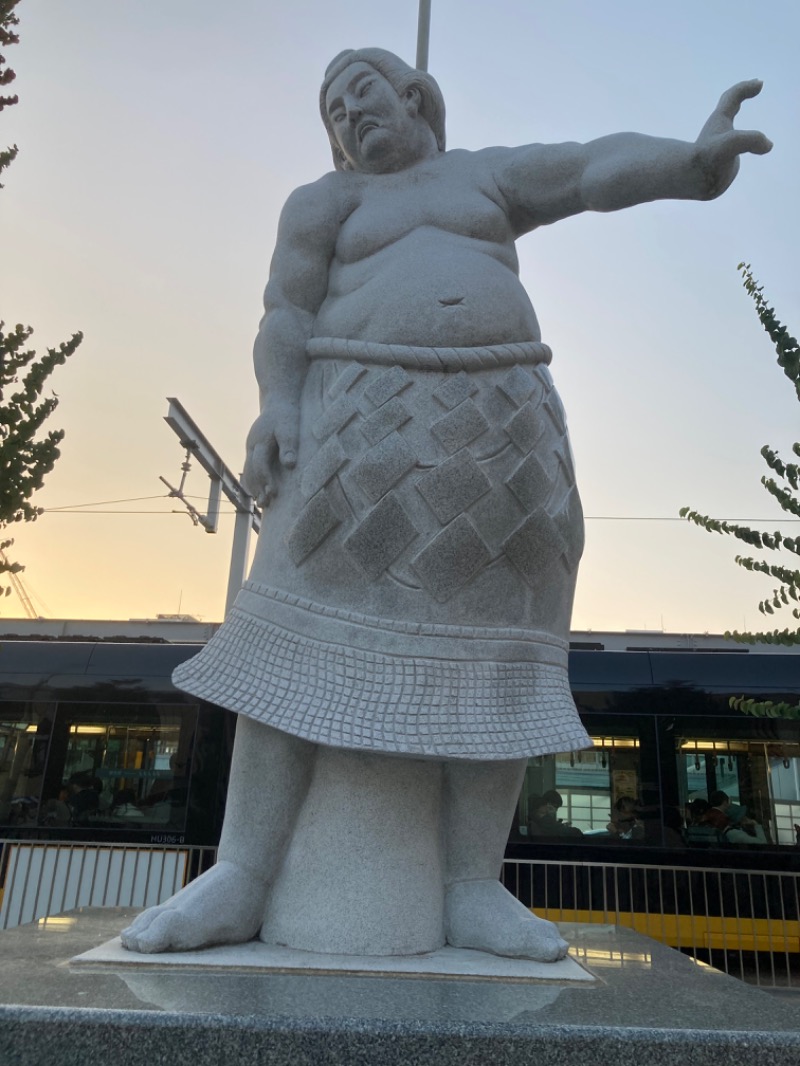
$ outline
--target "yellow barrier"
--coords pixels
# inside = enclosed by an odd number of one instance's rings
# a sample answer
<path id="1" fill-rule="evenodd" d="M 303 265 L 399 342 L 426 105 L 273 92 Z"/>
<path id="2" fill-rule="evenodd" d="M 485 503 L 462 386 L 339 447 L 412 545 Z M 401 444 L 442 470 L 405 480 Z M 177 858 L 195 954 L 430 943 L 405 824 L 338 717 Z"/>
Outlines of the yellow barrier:
<path id="1" fill-rule="evenodd" d="M 638 912 L 611 914 L 595 911 L 551 907 L 530 909 L 538 916 L 557 922 L 571 922 L 583 924 L 608 924 L 612 921 L 675 948 L 702 948 L 719 950 L 800 953 L 800 921 L 788 921 L 774 922 L 768 919 L 747 918 L 728 918 L 700 915 L 667 915 Z"/>

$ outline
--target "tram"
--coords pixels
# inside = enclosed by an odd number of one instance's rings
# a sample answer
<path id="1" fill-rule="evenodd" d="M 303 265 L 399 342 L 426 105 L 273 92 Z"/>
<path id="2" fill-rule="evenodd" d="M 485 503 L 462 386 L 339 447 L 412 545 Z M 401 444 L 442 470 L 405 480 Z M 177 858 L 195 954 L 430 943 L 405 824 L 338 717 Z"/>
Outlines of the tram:
<path id="1" fill-rule="evenodd" d="M 720 966 L 729 952 L 782 954 L 787 972 L 797 972 L 800 961 L 800 720 L 776 717 L 755 717 L 739 710 L 741 697 L 796 706 L 800 701 L 800 655 L 754 651 L 719 641 L 714 651 L 667 648 L 656 639 L 628 641 L 626 650 L 572 649 L 569 674 L 578 710 L 595 746 L 590 750 L 530 760 L 507 850 L 506 884 L 538 914 L 562 921 L 619 921 L 675 947 L 694 946 Z"/>
<path id="2" fill-rule="evenodd" d="M 707 918 L 709 947 L 756 951 L 770 949 L 779 935 L 779 950 L 800 956 L 800 720 L 754 716 L 736 708 L 738 697 L 800 704 L 800 655 L 728 644 L 720 638 L 668 638 L 659 634 L 621 635 L 577 634 L 570 655 L 570 678 L 579 713 L 595 745 L 590 750 L 531 758 L 509 838 L 504 880 L 534 911 L 562 920 L 597 920 L 597 914 L 630 912 L 632 925 L 678 947 L 689 936 L 685 923 Z M 213 848 L 219 839 L 236 716 L 183 694 L 171 686 L 171 670 L 199 650 L 200 644 L 137 641 L 2 639 L 0 643 L 0 836 L 3 840 Z M 725 819 L 702 818 L 722 793 Z M 711 888 L 705 873 L 719 874 Z"/>

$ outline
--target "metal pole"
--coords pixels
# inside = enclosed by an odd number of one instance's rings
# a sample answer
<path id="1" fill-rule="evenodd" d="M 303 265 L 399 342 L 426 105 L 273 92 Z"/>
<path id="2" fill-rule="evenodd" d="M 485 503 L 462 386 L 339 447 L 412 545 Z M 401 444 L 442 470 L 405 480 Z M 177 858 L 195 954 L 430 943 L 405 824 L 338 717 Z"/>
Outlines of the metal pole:
<path id="1" fill-rule="evenodd" d="M 232 552 L 230 565 L 225 612 L 227 616 L 237 594 L 243 585 L 246 575 L 247 559 L 251 528 L 252 514 L 252 499 L 246 495 L 241 502 L 237 504 Z"/>
<path id="2" fill-rule="evenodd" d="M 212 475 L 210 479 L 208 504 L 205 519 L 202 524 L 207 533 L 215 534 L 217 532 L 219 519 L 222 485 L 221 478 Z"/>
<path id="3" fill-rule="evenodd" d="M 416 58 L 416 69 L 428 71 L 430 26 L 431 6 L 431 0 L 419 0 L 417 51 Z"/>
<path id="4" fill-rule="evenodd" d="M 207 473 L 211 481 L 209 493 L 208 514 L 203 516 L 187 501 L 183 493 L 184 479 L 176 491 L 162 478 L 170 491 L 170 496 L 181 499 L 193 517 L 209 532 L 216 532 L 222 492 L 234 504 L 236 515 L 226 602 L 226 615 L 245 579 L 250 533 L 251 529 L 258 534 L 260 530 L 261 517 L 253 500 L 238 480 L 225 464 L 177 398 L 168 398 L 170 406 L 165 420 L 176 433 L 187 452 L 187 462 L 183 465 L 185 479 L 189 454 L 193 455 Z"/>

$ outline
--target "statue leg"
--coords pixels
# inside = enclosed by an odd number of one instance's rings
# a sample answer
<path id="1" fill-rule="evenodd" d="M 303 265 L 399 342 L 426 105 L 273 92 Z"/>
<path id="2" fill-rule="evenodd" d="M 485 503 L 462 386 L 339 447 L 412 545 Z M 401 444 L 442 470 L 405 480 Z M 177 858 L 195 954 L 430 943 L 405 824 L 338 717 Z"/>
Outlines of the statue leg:
<path id="1" fill-rule="evenodd" d="M 499 877 L 509 830 L 523 780 L 527 759 L 501 762 L 453 761 L 445 762 L 445 777 L 443 823 L 446 857 L 445 931 L 448 943 L 455 947 L 472 948 L 504 956 L 523 957 L 545 962 L 555 961 L 566 954 L 567 946 L 552 923 L 536 917 L 501 885 Z"/>
<path id="2" fill-rule="evenodd" d="M 269 888 L 280 867 L 311 778 L 316 746 L 240 715 L 237 725 L 226 809 L 217 864 L 164 903 L 142 913 L 121 935 L 123 945 L 130 950 L 148 953 L 191 950 L 216 944 L 245 942 L 256 936 L 263 920 Z"/>

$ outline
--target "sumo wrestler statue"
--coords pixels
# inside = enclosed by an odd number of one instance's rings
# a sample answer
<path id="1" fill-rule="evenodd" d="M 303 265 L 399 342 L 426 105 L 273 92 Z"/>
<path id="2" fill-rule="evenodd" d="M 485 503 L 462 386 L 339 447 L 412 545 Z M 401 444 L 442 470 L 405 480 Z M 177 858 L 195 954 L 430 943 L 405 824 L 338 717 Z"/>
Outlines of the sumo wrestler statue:
<path id="1" fill-rule="evenodd" d="M 578 143 L 445 151 L 444 99 L 434 79 L 379 48 L 341 52 L 326 71 L 319 101 L 336 169 L 292 194 L 282 213 L 254 358 L 262 410 L 248 436 L 244 483 L 267 511 L 251 573 L 223 626 L 201 653 L 175 671 L 179 688 L 239 713 L 227 806 L 217 865 L 164 904 L 146 911 L 122 934 L 125 947 L 140 952 L 179 951 L 255 938 L 312 950 L 408 955 L 447 944 L 549 962 L 567 950 L 554 925 L 531 915 L 497 880 L 528 757 L 587 746 L 566 678 L 569 621 L 584 528 L 562 407 L 548 371 L 551 355 L 519 277 L 515 240 L 530 231 L 586 210 L 609 212 L 656 199 L 714 199 L 734 181 L 741 153 L 766 154 L 772 145 L 762 134 L 732 127 L 741 102 L 761 91 L 755 80 L 726 91 L 694 143 L 624 133 Z"/>

